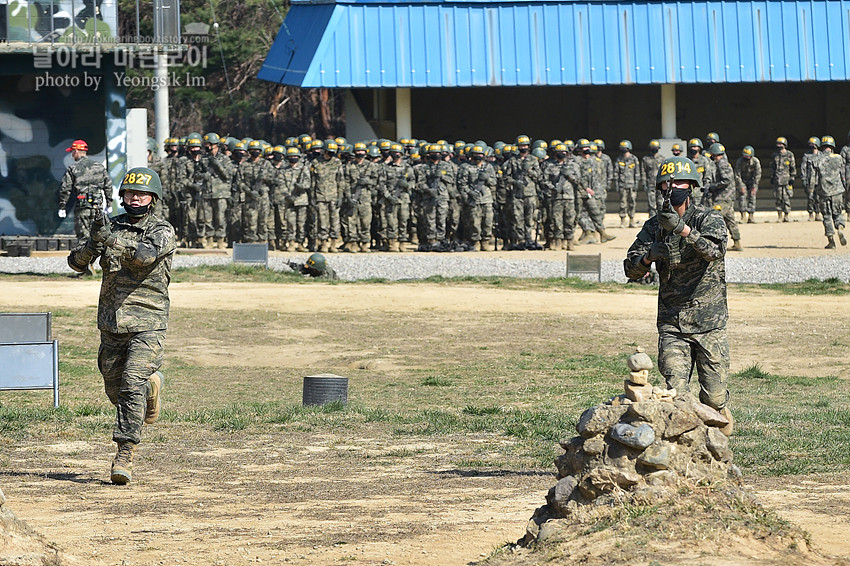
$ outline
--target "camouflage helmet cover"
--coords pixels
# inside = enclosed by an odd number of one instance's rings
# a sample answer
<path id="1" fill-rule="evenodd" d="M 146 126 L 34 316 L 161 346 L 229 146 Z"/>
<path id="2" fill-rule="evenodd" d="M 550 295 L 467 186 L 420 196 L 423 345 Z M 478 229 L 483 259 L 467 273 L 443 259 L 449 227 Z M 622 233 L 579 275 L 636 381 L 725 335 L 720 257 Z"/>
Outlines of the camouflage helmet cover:
<path id="1" fill-rule="evenodd" d="M 151 193 L 158 199 L 162 199 L 162 188 L 161 181 L 157 173 L 151 169 L 146 167 L 136 167 L 129 170 L 125 175 L 119 187 L 118 196 L 123 196 L 124 192 L 129 189 L 135 191 Z"/>
<path id="2" fill-rule="evenodd" d="M 696 166 L 690 159 L 680 156 L 666 158 L 659 167 L 656 178 L 656 187 L 665 181 L 678 180 L 687 180 L 692 182 L 692 186 L 701 187 L 701 179 Z"/>

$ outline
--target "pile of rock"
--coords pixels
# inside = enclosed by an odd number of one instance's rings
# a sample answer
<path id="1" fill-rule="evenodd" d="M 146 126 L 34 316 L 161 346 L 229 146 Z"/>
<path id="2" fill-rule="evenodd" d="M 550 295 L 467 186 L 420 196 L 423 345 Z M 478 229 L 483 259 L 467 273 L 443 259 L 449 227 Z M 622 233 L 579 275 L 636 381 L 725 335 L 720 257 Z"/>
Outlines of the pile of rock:
<path id="1" fill-rule="evenodd" d="M 0 565 L 13 564 L 17 566 L 43 566 L 47 564 L 58 566 L 69 566 L 81 564 L 78 560 L 62 552 L 53 545 L 45 541 L 25 523 L 16 517 L 6 504 L 6 498 L 0 489 Z"/>
<path id="2" fill-rule="evenodd" d="M 619 501 L 629 497 L 652 500 L 674 494 L 683 485 L 719 485 L 730 480 L 740 484 L 740 471 L 732 462 L 733 457 L 725 431 L 731 432 L 731 420 L 714 409 L 701 403 L 692 394 L 652 386 L 649 381 L 650 358 L 639 349 L 628 360 L 630 372 L 624 384 L 624 393 L 585 411 L 581 416 L 576 428 L 579 435 L 560 444 L 566 452 L 555 459 L 559 480 L 546 496 L 547 504 L 537 510 L 529 523 L 525 538 L 519 542 L 526 544 L 537 539 L 542 525 L 549 520 L 567 518 L 585 505 Z"/>

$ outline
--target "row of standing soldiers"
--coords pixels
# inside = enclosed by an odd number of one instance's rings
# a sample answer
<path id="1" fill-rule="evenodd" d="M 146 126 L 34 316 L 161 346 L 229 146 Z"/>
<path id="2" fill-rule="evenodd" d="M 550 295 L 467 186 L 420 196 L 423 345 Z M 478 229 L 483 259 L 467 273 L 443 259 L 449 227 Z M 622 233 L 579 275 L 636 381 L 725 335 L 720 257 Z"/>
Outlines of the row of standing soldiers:
<path id="1" fill-rule="evenodd" d="M 648 154 L 638 160 L 629 140 L 621 140 L 615 159 L 605 154 L 602 140 L 534 142 L 526 135 L 518 136 L 514 144 L 456 143 L 377 140 L 350 144 L 343 139 L 313 140 L 306 136 L 288 138 L 283 145 L 273 146 L 261 140 L 223 138 L 212 132 L 203 136 L 194 132 L 182 140 L 170 137 L 165 144 L 167 155 L 161 162 L 152 156 L 151 166 L 161 174 L 164 193 L 161 212 L 175 225 L 182 246 L 224 248 L 231 242 L 268 242 L 271 249 L 294 251 L 403 251 L 407 242 L 424 251 L 462 249 L 572 249 L 575 244 L 613 239 L 603 223 L 609 189 L 619 194 L 619 215 L 623 226 L 634 227 L 638 193 L 645 191 L 650 217 L 662 203 L 654 185 L 654 176 L 663 158 L 658 140 L 651 140 Z M 741 248 L 733 211 L 752 221 L 761 166 L 748 145 L 733 170 L 716 133 L 708 134 L 706 151 L 698 137 L 688 141 L 687 151 L 704 180 L 694 199 L 724 210 L 733 240 Z M 779 219 L 790 210 L 790 182 L 795 176 L 793 154 L 778 147 L 773 172 Z M 676 156 L 684 149 L 675 144 L 672 151 Z"/>
<path id="2" fill-rule="evenodd" d="M 231 242 L 268 242 L 271 249 L 294 251 L 402 251 L 405 243 L 418 244 L 420 251 L 446 251 L 454 249 L 492 250 L 499 246 L 510 249 L 540 249 L 541 238 L 549 249 L 572 249 L 576 224 L 582 226 L 585 238 L 614 239 L 604 228 L 605 200 L 612 177 L 611 159 L 603 160 L 589 140 L 569 145 L 559 142 L 548 151 L 532 145 L 528 136 L 519 136 L 515 145 L 503 144 L 494 149 L 481 142 L 457 148 L 442 142 L 411 147 L 387 140 L 350 144 L 329 140 L 288 139 L 284 145 L 265 147 L 261 140 L 224 140 L 213 132 L 202 137 L 191 133 L 182 145 L 173 137 L 165 141 L 167 155 L 161 162 L 152 156 L 150 166 L 161 175 L 164 194 L 160 212 L 175 225 L 182 246 L 224 248 Z"/>

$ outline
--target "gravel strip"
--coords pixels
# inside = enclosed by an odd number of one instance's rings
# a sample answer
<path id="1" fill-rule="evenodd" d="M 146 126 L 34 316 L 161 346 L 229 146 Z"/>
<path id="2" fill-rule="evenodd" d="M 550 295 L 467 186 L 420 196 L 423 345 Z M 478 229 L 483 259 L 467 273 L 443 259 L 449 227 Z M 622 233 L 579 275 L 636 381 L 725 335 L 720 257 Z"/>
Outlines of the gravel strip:
<path id="1" fill-rule="evenodd" d="M 343 280 L 358 280 L 376 278 L 391 280 L 422 279 L 433 276 L 453 277 L 474 276 L 536 277 L 551 278 L 565 276 L 565 262 L 561 260 L 509 259 L 448 253 L 407 253 L 403 254 L 328 254 L 328 260 Z M 850 253 L 796 258 L 726 258 L 727 281 L 731 283 L 776 283 L 799 282 L 812 278 L 819 279 L 837 278 L 850 283 Z M 65 257 L 0 257 L 0 273 L 30 273 L 37 274 L 60 273 L 73 273 L 67 265 Z M 232 262 L 230 256 L 194 254 L 176 254 L 173 265 L 176 269 L 204 265 L 225 265 Z M 602 263 L 602 280 L 625 283 L 622 261 L 605 259 Z M 288 270 L 287 260 L 305 261 L 307 253 L 269 257 L 269 269 Z M 585 276 L 589 280 L 594 280 L 596 276 Z"/>

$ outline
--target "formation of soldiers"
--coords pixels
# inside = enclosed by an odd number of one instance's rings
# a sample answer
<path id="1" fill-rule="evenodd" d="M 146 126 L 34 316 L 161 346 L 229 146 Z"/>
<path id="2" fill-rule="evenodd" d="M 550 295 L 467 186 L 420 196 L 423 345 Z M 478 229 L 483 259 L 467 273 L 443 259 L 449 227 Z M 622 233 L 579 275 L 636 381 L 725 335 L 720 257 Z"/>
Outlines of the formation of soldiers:
<path id="1" fill-rule="evenodd" d="M 650 217 L 663 205 L 663 196 L 655 191 L 655 177 L 663 156 L 659 139 L 649 141 L 648 153 L 638 160 L 629 140 L 620 140 L 616 157 L 607 156 L 604 140 L 534 140 L 522 134 L 511 143 L 475 141 L 373 140 L 350 143 L 344 138 L 320 140 L 305 134 L 288 138 L 279 146 L 264 141 L 193 132 L 184 138 L 165 139 L 166 156 L 161 161 L 149 145 L 150 166 L 160 174 L 164 193 L 159 212 L 175 226 L 181 247 L 224 248 L 235 242 L 267 242 L 272 250 L 329 252 L 490 250 L 501 249 L 573 249 L 577 244 L 605 242 L 614 238 L 603 223 L 609 191 L 617 192 L 621 227 L 636 227 L 636 203 L 645 193 Z M 734 243 L 733 250 L 742 250 L 735 212 L 742 222 L 752 222 L 762 167 L 751 146 L 746 146 L 733 168 L 717 133 L 709 133 L 704 142 L 698 137 L 672 147 L 673 155 L 684 154 L 696 163 L 703 185 L 693 196 L 697 202 L 721 210 Z M 809 201 L 810 219 L 827 219 L 840 232 L 834 194 L 840 186 L 843 199 L 846 170 L 850 169 L 850 144 L 841 150 L 839 168 L 833 137 L 810 138 L 810 149 L 801 162 L 800 173 Z M 784 138 L 779 138 L 770 164 L 778 219 L 787 222 L 793 181 L 797 174 L 796 162 Z M 833 172 L 840 175 L 840 183 L 832 180 Z M 842 211 L 850 202 L 840 199 Z"/>

